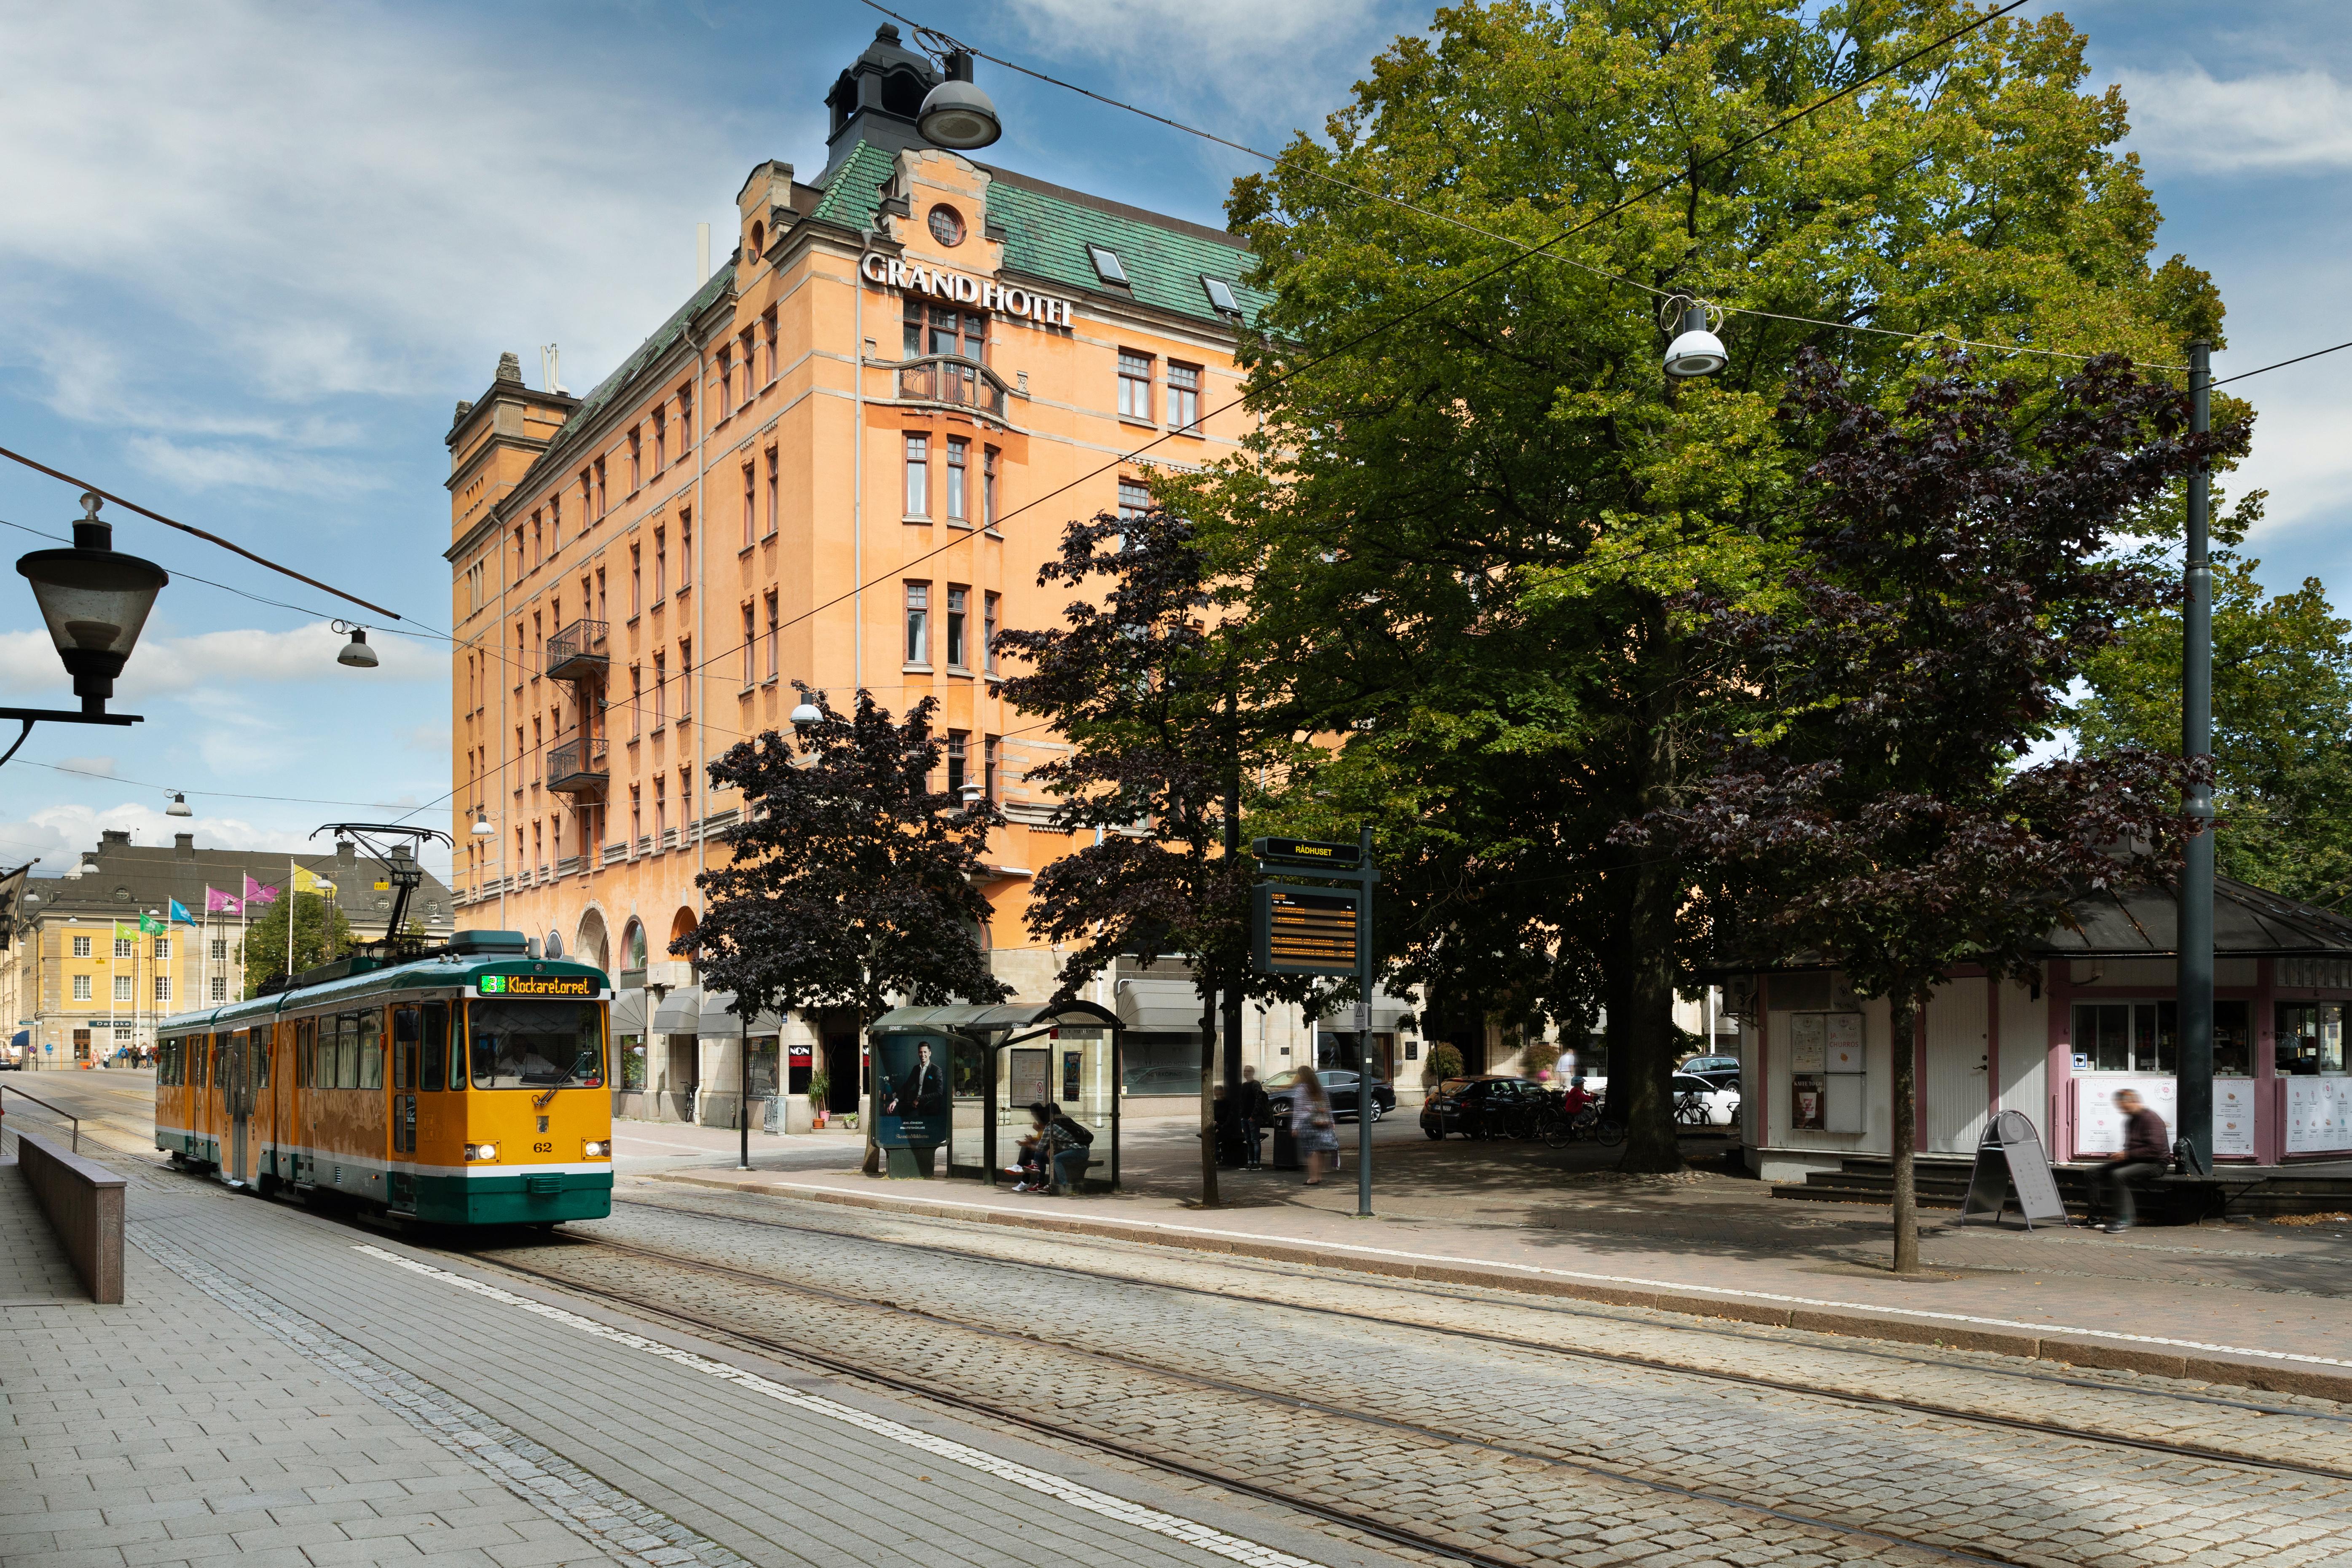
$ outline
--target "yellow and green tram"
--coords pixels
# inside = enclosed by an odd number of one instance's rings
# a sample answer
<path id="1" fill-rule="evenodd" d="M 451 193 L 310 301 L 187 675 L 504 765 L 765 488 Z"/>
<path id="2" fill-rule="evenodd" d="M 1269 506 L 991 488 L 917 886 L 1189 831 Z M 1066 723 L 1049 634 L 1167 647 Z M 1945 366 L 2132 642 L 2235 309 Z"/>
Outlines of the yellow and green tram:
<path id="1" fill-rule="evenodd" d="M 167 1018 L 160 1025 L 154 1143 L 179 1163 L 208 1171 L 233 1186 L 333 1200 L 426 1224 L 541 1225 L 609 1215 L 612 1186 L 607 976 L 586 964 L 531 958 L 520 932 L 463 931 L 444 947 L 394 961 L 356 956 L 305 972 L 278 993 Z"/>

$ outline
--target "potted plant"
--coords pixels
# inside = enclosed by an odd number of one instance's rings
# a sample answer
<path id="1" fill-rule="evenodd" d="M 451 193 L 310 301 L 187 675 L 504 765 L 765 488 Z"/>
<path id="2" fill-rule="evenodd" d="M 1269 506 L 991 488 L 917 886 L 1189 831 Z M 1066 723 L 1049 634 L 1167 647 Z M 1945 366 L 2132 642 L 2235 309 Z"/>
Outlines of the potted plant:
<path id="1" fill-rule="evenodd" d="M 823 1070 L 812 1073 L 806 1092 L 812 1113 L 812 1125 L 820 1130 L 827 1125 L 826 1103 L 829 1092 L 829 1078 Z"/>

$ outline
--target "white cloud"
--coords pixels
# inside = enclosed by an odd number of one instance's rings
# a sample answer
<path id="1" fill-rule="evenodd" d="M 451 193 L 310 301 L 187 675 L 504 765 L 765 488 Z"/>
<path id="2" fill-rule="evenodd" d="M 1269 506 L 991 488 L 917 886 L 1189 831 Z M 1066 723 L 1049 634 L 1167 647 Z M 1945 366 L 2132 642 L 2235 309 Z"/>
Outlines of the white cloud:
<path id="1" fill-rule="evenodd" d="M 100 5 L 12 5 L 0 12 L 0 57 L 10 63 L 0 104 L 0 298 L 19 308 L 0 310 L 0 354 L 42 370 L 52 407 L 69 416 L 272 444 L 351 440 L 352 433 L 301 405 L 324 395 L 470 394 L 488 382 L 498 349 L 559 335 L 588 367 L 613 363 L 679 302 L 688 286 L 691 226 L 744 160 L 690 92 L 643 82 L 636 56 L 589 58 L 508 46 L 495 17 L 445 30 L 400 7 L 320 7 L 281 0 L 155 0 Z M 132 353 L 71 323 L 118 301 L 163 319 Z M 215 455 L 202 482 L 281 485 L 283 470 Z M 189 415 L 184 383 L 201 365 L 231 391 Z"/>
<path id="2" fill-rule="evenodd" d="M 76 863 L 83 851 L 97 848 L 104 830 L 129 830 L 135 845 L 170 846 L 177 833 L 194 832 L 199 848 L 253 850 L 294 847 L 300 835 L 262 826 L 239 817 L 202 816 L 192 818 L 167 817 L 159 805 L 129 803 L 108 807 L 72 804 L 44 808 L 22 819 L 0 821 L 0 853 L 11 866 L 39 857 L 39 873 L 53 874 Z"/>
<path id="3" fill-rule="evenodd" d="M 381 663 L 374 670 L 347 668 L 336 663 L 336 654 L 348 639 L 321 620 L 283 632 L 242 627 L 173 637 L 143 637 L 116 686 L 120 703 L 174 694 L 234 704 L 234 712 L 215 711 L 215 717 L 262 720 L 267 716 L 237 691 L 242 686 L 333 680 L 339 684 L 338 700 L 365 702 L 370 684 L 424 682 L 446 685 L 450 676 L 446 644 L 380 632 L 370 639 Z M 68 679 L 45 631 L 0 632 L 0 691 L 47 698 L 50 706 L 67 705 Z"/>
<path id="4" fill-rule="evenodd" d="M 2352 88 L 2320 69 L 2252 75 L 2221 81 L 2200 69 L 2126 73 L 2123 85 L 2131 109 L 2133 147 L 2153 164 L 2174 163 L 2204 173 L 2316 171 L 2352 167 Z"/>
<path id="5" fill-rule="evenodd" d="M 1381 42 L 1379 10 L 1354 0 L 1145 0 L 1106 5 L 1097 0 L 1013 0 L 1010 8 L 1040 48 L 1062 58 L 1083 52 L 1137 73 L 1136 86 L 1121 95 L 1151 94 L 1142 105 L 1200 124 L 1198 111 L 1171 107 L 1207 89 L 1223 98 L 1227 111 L 1244 111 L 1262 125 L 1318 127 Z M 1216 123 L 1201 128 L 1230 134 Z"/>
<path id="6" fill-rule="evenodd" d="M 145 469 L 186 489 L 199 490 L 223 487 L 262 489 L 306 495 L 341 496 L 384 488 L 386 479 L 355 461 L 342 461 L 300 454 L 282 455 L 251 446 L 191 445 L 156 437 L 138 437 L 128 443 L 131 452 Z"/>
<path id="7" fill-rule="evenodd" d="M 58 759 L 54 766 L 96 777 L 110 778 L 114 776 L 116 770 L 116 760 L 110 756 L 70 756 Z"/>

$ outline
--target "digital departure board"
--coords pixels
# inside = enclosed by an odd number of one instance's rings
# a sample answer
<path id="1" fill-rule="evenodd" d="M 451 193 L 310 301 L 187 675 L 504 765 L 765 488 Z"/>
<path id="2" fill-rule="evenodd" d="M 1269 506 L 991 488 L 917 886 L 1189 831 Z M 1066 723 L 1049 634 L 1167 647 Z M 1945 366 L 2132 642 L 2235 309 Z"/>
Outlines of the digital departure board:
<path id="1" fill-rule="evenodd" d="M 1260 973 L 1293 974 L 1355 974 L 1359 957 L 1360 893 L 1262 883 L 1254 889 L 1253 931 L 1255 966 Z"/>

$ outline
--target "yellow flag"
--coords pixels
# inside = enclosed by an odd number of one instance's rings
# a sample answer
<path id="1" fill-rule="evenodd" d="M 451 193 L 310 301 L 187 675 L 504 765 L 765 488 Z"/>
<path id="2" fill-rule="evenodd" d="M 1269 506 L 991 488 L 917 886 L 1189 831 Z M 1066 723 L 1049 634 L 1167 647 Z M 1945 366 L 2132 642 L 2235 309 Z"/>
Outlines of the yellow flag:
<path id="1" fill-rule="evenodd" d="M 310 893 L 329 897 L 332 897 L 336 890 L 334 884 L 306 868 L 296 867 L 293 873 L 295 890 L 299 893 Z"/>

